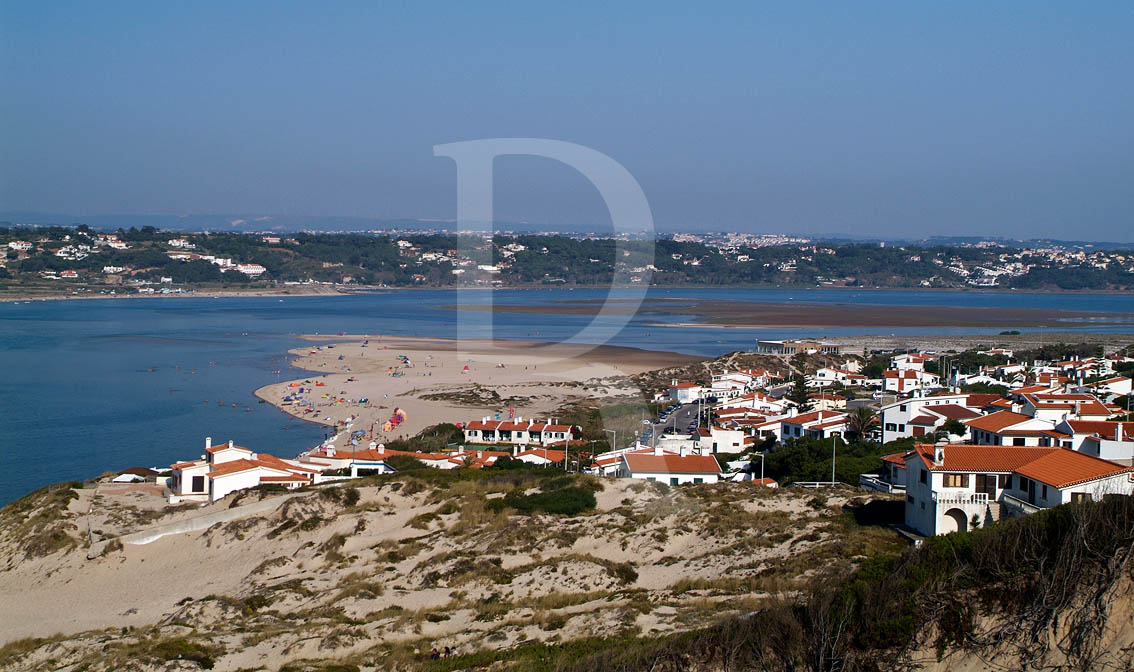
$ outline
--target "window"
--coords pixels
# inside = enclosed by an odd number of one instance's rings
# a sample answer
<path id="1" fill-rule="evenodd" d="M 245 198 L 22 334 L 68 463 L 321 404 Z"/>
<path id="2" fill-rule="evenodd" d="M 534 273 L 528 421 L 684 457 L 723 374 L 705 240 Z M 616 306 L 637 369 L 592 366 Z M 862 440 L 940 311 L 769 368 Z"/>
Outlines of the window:
<path id="1" fill-rule="evenodd" d="M 671 477 L 670 480 L 670 485 L 675 486 L 679 484 L 679 479 L 676 477 Z"/>
<path id="2" fill-rule="evenodd" d="M 885 428 L 886 431 L 896 431 L 896 427 L 897 427 L 896 423 L 886 423 Z"/>
<path id="3" fill-rule="evenodd" d="M 1043 485 L 1042 488 L 1042 498 L 1046 500 L 1048 496 L 1048 489 L 1047 485 Z"/>
<path id="4" fill-rule="evenodd" d="M 1025 438 L 1021 437 L 1013 438 L 1012 443 L 1013 446 L 1025 446 Z"/>
<path id="5" fill-rule="evenodd" d="M 694 485 L 695 484 L 700 484 L 704 483 L 704 479 L 699 477 L 695 477 L 693 480 Z"/>
<path id="6" fill-rule="evenodd" d="M 899 406 L 899 410 L 904 413 L 907 409 L 907 405 L 903 404 Z"/>
<path id="7" fill-rule="evenodd" d="M 928 473 L 926 470 L 922 469 L 921 471 L 920 469 L 920 482 L 925 485 L 928 481 L 927 482 L 928 477 Z"/>
<path id="8" fill-rule="evenodd" d="M 914 502 L 914 498 L 912 496 L 908 495 L 907 496 L 906 500 L 908 504 L 912 504 Z"/>
<path id="9" fill-rule="evenodd" d="M 647 480 L 651 482 L 655 482 L 657 479 L 654 477 L 647 477 Z"/>
<path id="10" fill-rule="evenodd" d="M 1076 492 L 1071 494 L 1070 502 L 1074 503 L 1086 501 L 1092 501 L 1092 497 L 1090 493 L 1082 493 Z"/>
<path id="11" fill-rule="evenodd" d="M 925 511 L 925 502 L 921 502 L 920 506 L 921 510 Z"/>
<path id="12" fill-rule="evenodd" d="M 1062 447 L 1066 449 L 1071 449 L 1072 447 L 1072 442 L 1070 441 L 1063 441 L 1062 443 Z"/>
<path id="13" fill-rule="evenodd" d="M 203 476 L 193 476 L 192 479 L 192 485 L 191 492 L 203 492 L 205 488 L 205 483 L 204 485 L 205 477 Z"/>
<path id="14" fill-rule="evenodd" d="M 999 489 L 1012 489 L 1012 474 L 999 476 Z"/>
<path id="15" fill-rule="evenodd" d="M 969 485 L 969 474 L 944 474 L 944 487 L 963 488 L 967 488 Z"/>
<path id="16" fill-rule="evenodd" d="M 905 425 L 903 424 L 898 424 L 898 430 L 896 431 L 903 432 L 905 431 Z"/>

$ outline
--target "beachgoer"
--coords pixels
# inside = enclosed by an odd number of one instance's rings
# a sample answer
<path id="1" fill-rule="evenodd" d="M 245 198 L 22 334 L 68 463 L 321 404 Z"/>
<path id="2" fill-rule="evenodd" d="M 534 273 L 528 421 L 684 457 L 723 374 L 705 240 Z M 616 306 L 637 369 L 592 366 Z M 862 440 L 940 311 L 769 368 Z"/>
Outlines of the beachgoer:
<path id="1" fill-rule="evenodd" d="M 430 659 L 432 660 L 436 660 L 440 658 L 440 654 L 437 648 L 434 647 L 431 652 L 430 655 Z"/>

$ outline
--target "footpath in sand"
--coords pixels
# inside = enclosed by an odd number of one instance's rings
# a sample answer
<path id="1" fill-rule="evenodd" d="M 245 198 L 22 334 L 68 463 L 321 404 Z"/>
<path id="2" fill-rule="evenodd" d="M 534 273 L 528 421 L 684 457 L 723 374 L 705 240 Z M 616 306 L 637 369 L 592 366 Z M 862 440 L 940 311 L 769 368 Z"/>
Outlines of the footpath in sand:
<path id="1" fill-rule="evenodd" d="M 431 425 L 469 421 L 498 413 L 506 420 L 511 408 L 517 418 L 545 419 L 564 405 L 578 400 L 640 396 L 640 392 L 624 378 L 629 375 L 699 360 L 693 356 L 612 346 L 571 346 L 524 342 L 501 342 L 354 335 L 348 336 L 305 336 L 313 345 L 289 351 L 298 357 L 292 365 L 312 374 L 258 389 L 255 395 L 298 417 L 338 428 L 349 423 L 378 441 L 412 437 Z M 397 407 L 405 411 L 406 421 L 388 432 L 383 429 Z M 301 401 L 285 402 L 286 397 L 298 397 Z"/>

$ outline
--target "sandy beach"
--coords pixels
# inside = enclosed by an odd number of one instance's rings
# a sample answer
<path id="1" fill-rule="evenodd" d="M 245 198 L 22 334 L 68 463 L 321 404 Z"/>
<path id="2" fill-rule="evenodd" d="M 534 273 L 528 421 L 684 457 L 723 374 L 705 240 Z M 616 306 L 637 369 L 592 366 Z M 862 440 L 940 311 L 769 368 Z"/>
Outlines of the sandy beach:
<path id="1" fill-rule="evenodd" d="M 598 399 L 641 394 L 623 378 L 646 371 L 698 361 L 694 356 L 613 346 L 577 346 L 518 341 L 482 341 L 358 335 L 334 336 L 304 335 L 313 345 L 289 351 L 297 357 L 293 365 L 311 374 L 259 388 L 255 395 L 298 417 L 340 428 L 348 424 L 377 441 L 411 437 L 431 425 L 469 421 L 498 413 L 506 419 L 511 408 L 518 418 L 545 418 L 567 403 L 587 398 Z M 397 407 L 406 412 L 406 422 L 387 432 L 383 428 Z M 298 395 L 304 403 L 286 403 L 285 397 Z"/>

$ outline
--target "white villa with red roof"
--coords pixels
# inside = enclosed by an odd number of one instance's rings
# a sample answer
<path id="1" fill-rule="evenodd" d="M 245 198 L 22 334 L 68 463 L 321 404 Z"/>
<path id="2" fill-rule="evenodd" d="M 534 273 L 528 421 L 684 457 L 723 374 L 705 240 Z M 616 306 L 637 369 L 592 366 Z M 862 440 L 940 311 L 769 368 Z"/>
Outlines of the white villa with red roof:
<path id="1" fill-rule="evenodd" d="M 791 438 L 805 437 L 817 439 L 831 438 L 833 436 L 841 436 L 845 433 L 849 415 L 843 412 L 821 410 L 795 415 L 789 415 L 781 419 L 781 440 L 785 441 Z"/>
<path id="2" fill-rule="evenodd" d="M 1009 516 L 1030 513 L 1053 506 L 1087 499 L 1097 500 L 1108 494 L 1134 494 L 1133 468 L 1062 448 L 996 447 L 963 444 L 919 444 L 906 462 L 907 475 L 905 525 L 926 536 L 966 530 Z"/>
<path id="3" fill-rule="evenodd" d="M 903 370 L 889 369 L 883 372 L 883 390 L 901 393 L 940 387 L 940 376 L 912 368 Z"/>
<path id="4" fill-rule="evenodd" d="M 232 492 L 265 484 L 276 484 L 291 488 L 295 488 L 319 482 L 321 473 L 318 469 L 302 465 L 298 460 L 286 460 L 264 453 L 255 453 L 250 449 L 236 445 L 232 441 L 213 447 L 210 437 L 205 439 L 205 453 L 200 460 L 181 462 L 171 465 L 171 474 L 168 484 L 171 504 L 186 501 L 217 501 Z"/>
<path id="5" fill-rule="evenodd" d="M 893 356 L 891 359 L 890 368 L 900 370 L 913 370 L 924 371 L 925 363 L 935 360 L 935 356 L 925 353 L 917 352 L 919 353 L 909 353 Z"/>
<path id="6" fill-rule="evenodd" d="M 1123 464 L 1134 464 L 1134 422 L 1099 421 L 1067 419 L 1056 425 L 1055 430 L 1068 436 L 1062 442 L 1062 447 Z"/>
<path id="7" fill-rule="evenodd" d="M 466 443 L 481 444 L 500 444 L 550 446 L 578 439 L 581 434 L 581 428 L 576 426 L 526 421 L 521 417 L 511 420 L 495 420 L 485 417 L 480 420 L 466 423 L 463 428 Z"/>
<path id="8" fill-rule="evenodd" d="M 619 470 L 619 476 L 665 483 L 671 485 L 714 483 L 720 480 L 723 472 L 715 457 L 711 455 L 697 455 L 683 450 L 677 454 L 667 452 L 655 447 L 653 450 L 641 452 L 627 452 L 622 454 Z"/>
<path id="9" fill-rule="evenodd" d="M 695 402 L 705 394 L 705 388 L 694 382 L 673 380 L 669 388 L 668 396 L 672 401 L 683 404 Z"/>

